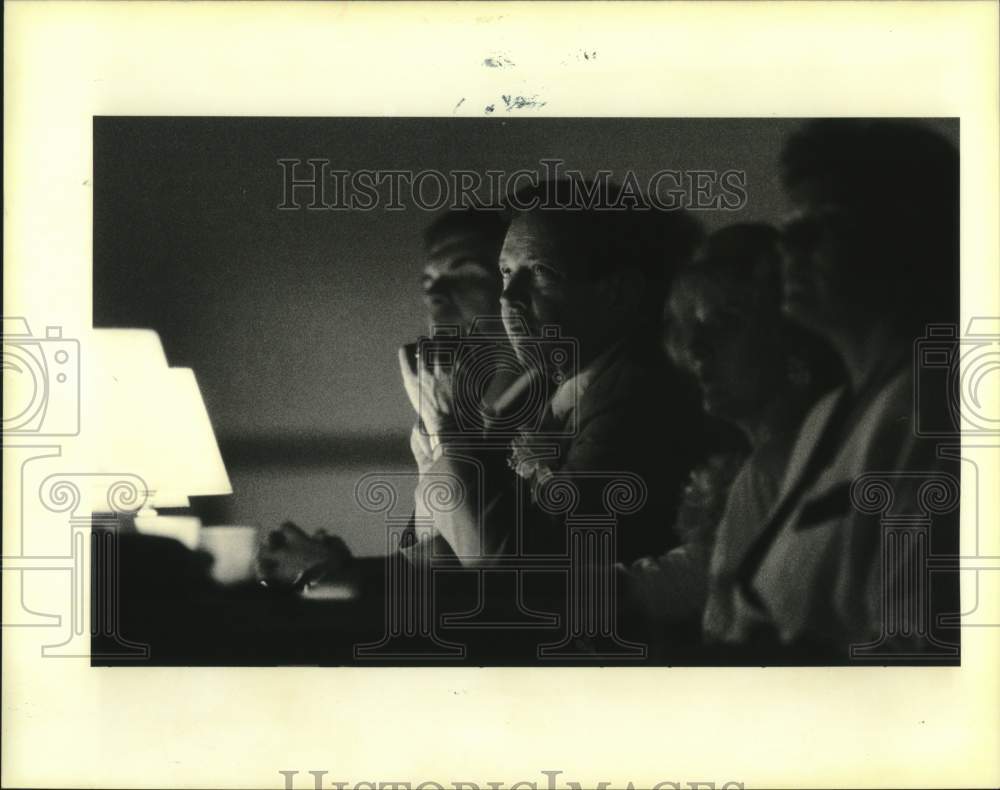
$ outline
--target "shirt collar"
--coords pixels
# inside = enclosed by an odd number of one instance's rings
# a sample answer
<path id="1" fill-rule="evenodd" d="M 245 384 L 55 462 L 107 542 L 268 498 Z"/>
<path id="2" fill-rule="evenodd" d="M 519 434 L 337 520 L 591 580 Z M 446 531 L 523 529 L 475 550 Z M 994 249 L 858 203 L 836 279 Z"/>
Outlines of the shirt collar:
<path id="1" fill-rule="evenodd" d="M 575 375 L 565 380 L 558 385 L 550 401 L 550 406 L 553 416 L 557 419 L 564 419 L 577 405 L 595 378 L 616 359 L 623 343 L 617 343 L 600 354 Z"/>

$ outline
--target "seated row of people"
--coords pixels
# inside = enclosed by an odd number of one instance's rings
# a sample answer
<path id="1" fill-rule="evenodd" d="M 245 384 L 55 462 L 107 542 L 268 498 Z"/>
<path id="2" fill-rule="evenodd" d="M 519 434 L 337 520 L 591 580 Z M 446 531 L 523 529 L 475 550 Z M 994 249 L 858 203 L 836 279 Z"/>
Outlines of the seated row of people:
<path id="1" fill-rule="evenodd" d="M 729 226 L 705 238 L 689 213 L 601 209 L 617 197 L 608 185 L 550 182 L 517 196 L 518 211 L 453 211 L 429 228 L 423 284 L 432 330 L 449 342 L 423 343 L 400 354 L 404 385 L 418 417 L 410 440 L 419 472 L 412 529 L 400 550 L 415 562 L 446 561 L 477 568 L 516 564 L 518 557 L 560 557 L 569 553 L 568 522 L 614 514 L 614 549 L 577 561 L 615 563 L 621 616 L 663 657 L 696 626 L 695 643 L 843 660 L 858 645 L 926 640 L 926 629 L 907 620 L 929 600 L 919 584 L 905 588 L 913 603 L 886 603 L 914 569 L 916 547 L 888 550 L 879 509 L 867 506 L 857 486 L 880 475 L 893 487 L 893 516 L 918 520 L 921 481 L 957 479 L 954 471 L 915 430 L 913 347 L 926 325 L 957 320 L 958 246 L 958 159 L 953 145 L 921 125 L 891 121 L 827 120 L 808 123 L 785 144 L 780 175 L 794 213 L 781 229 L 758 223 Z M 262 546 L 259 565 L 263 578 L 289 584 L 341 571 L 349 554 L 337 539 L 316 539 L 287 524 Z M 945 518 L 930 533 L 934 551 L 956 550 L 956 520 Z M 957 609 L 953 584 L 931 602 L 936 613 Z M 922 409 L 943 409 L 945 393 L 919 404 Z"/>

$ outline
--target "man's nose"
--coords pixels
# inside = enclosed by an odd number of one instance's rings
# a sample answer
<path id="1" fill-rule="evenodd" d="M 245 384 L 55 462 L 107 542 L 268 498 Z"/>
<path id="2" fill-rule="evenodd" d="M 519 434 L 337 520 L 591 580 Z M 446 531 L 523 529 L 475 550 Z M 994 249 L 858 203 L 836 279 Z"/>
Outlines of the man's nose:
<path id="1" fill-rule="evenodd" d="M 522 273 L 513 273 L 508 279 L 501 292 L 500 298 L 501 306 L 510 309 L 525 309 L 529 303 L 527 284 L 527 279 Z"/>

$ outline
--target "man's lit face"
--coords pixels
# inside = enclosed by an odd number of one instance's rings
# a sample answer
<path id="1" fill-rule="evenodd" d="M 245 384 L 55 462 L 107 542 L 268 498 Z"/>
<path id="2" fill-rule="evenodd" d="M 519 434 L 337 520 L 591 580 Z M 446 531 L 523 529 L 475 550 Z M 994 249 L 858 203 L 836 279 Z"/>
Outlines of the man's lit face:
<path id="1" fill-rule="evenodd" d="M 496 248 L 494 243 L 474 233 L 457 232 L 444 237 L 435 243 L 429 250 L 422 278 L 422 288 L 428 313 L 429 330 L 433 333 L 435 326 L 458 326 L 465 334 L 477 317 L 496 317 L 499 312 L 500 281 L 496 271 Z"/>
<path id="2" fill-rule="evenodd" d="M 501 312 L 506 330 L 517 353 L 524 359 L 524 349 L 529 338 L 538 338 L 544 326 L 557 328 L 563 338 L 575 339 L 583 362 L 596 343 L 607 334 L 609 307 L 603 283 L 589 276 L 585 262 L 575 255 L 573 241 L 546 220 L 542 211 L 515 216 L 506 236 L 500 255 L 499 266 L 502 279 Z"/>

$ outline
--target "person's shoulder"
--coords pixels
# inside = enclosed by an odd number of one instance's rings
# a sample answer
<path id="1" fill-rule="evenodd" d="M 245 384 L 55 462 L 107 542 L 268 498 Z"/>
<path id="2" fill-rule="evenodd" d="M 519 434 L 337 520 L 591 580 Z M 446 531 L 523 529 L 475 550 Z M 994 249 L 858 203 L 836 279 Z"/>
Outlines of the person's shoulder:
<path id="1" fill-rule="evenodd" d="M 818 397 L 808 410 L 802 422 L 802 427 L 800 434 L 807 428 L 814 430 L 827 422 L 832 415 L 839 399 L 845 395 L 846 387 L 838 386 Z"/>
<path id="2" fill-rule="evenodd" d="M 789 491 L 806 467 L 811 456 L 817 449 L 818 443 L 828 424 L 834 416 L 839 401 L 846 396 L 846 387 L 841 385 L 820 396 L 808 410 L 789 444 L 789 451 L 779 487 L 782 496 Z"/>
<path id="3" fill-rule="evenodd" d="M 667 360 L 664 353 L 657 346 L 623 346 L 602 368 L 593 378 L 580 400 L 578 407 L 585 417 L 595 416 L 612 410 L 622 416 L 646 413 L 647 417 L 682 404 L 687 408 L 697 407 L 697 394 L 691 382 L 687 381 Z"/>
<path id="4" fill-rule="evenodd" d="M 866 441 L 865 466 L 870 469 L 885 468 L 900 469 L 914 467 L 932 469 L 943 465 L 937 454 L 936 437 L 922 433 L 922 425 L 942 425 L 949 419 L 951 405 L 946 392 L 932 393 L 920 392 L 917 387 L 917 379 L 912 365 L 904 365 L 873 394 L 869 408 L 857 430 L 858 441 Z"/>
<path id="5" fill-rule="evenodd" d="M 818 440 L 827 424 L 834 415 L 839 401 L 846 396 L 846 387 L 838 386 L 819 397 L 806 413 L 791 445 L 790 457 L 794 459 L 804 452 L 809 452 Z"/>
<path id="6" fill-rule="evenodd" d="M 698 400 L 670 389 L 671 374 L 666 362 L 639 363 L 634 360 L 624 359 L 617 361 L 588 387 L 580 399 L 574 417 L 574 434 L 570 442 L 570 453 L 576 460 L 585 457 L 592 463 L 626 463 L 630 466 L 661 465 L 667 460 L 679 463 L 691 456 L 703 430 L 703 417 Z"/>

